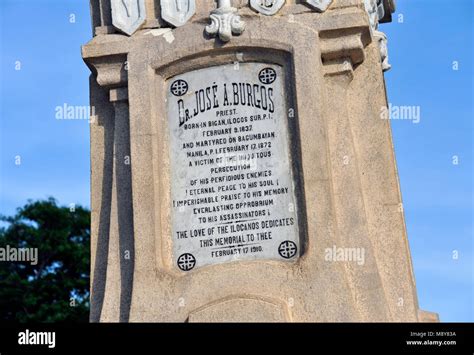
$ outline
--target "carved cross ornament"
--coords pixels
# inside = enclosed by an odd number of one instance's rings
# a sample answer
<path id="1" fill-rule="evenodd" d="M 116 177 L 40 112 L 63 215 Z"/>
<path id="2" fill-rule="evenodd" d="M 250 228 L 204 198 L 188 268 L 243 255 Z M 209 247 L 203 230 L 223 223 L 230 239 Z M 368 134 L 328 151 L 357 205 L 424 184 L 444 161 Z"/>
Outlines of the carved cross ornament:
<path id="1" fill-rule="evenodd" d="M 229 41 L 233 35 L 239 35 L 244 31 L 245 25 L 238 13 L 238 9 L 232 6 L 232 0 L 216 0 L 217 5 L 216 9 L 211 12 L 210 17 L 211 22 L 205 29 L 207 34 L 218 37 L 223 41 Z M 146 20 L 146 9 L 145 0 L 110 0 L 112 13 L 112 25 L 123 33 L 130 36 L 143 26 Z M 161 13 L 161 17 L 165 22 L 174 27 L 179 27 L 184 25 L 193 17 L 196 12 L 196 0 L 154 0 L 157 6 L 159 2 Z M 286 0 L 249 0 L 249 5 L 251 9 L 264 16 L 271 16 L 277 14 L 285 4 Z M 334 0 L 302 0 L 302 3 L 306 5 L 314 11 L 324 12 Z"/>
<path id="2" fill-rule="evenodd" d="M 232 0 L 216 0 L 217 6 L 210 14 L 210 23 L 204 28 L 207 35 L 218 38 L 224 42 L 230 41 L 233 36 L 242 34 L 245 29 L 245 24 L 238 13 L 238 9 L 232 6 Z M 146 21 L 146 15 L 145 0 L 111 0 L 112 22 L 113 26 L 125 34 L 130 36 L 138 30 Z M 385 72 L 391 67 L 388 61 L 387 36 L 378 30 L 379 22 L 388 14 L 395 10 L 395 0 L 362 0 L 368 15 L 372 33 L 379 46 L 381 57 L 382 68 Z M 185 25 L 194 15 L 196 11 L 196 0 L 159 0 L 162 19 L 171 26 L 178 27 Z M 249 0 L 249 7 L 263 16 L 271 16 L 277 14 L 285 4 L 286 0 Z M 301 2 L 314 11 L 325 12 L 334 0 L 302 0 Z"/>
<path id="3" fill-rule="evenodd" d="M 241 21 L 240 17 L 237 13 L 237 9 L 231 6 L 231 0 L 217 0 L 217 9 L 211 12 L 210 18 L 212 23 L 206 27 L 206 33 L 212 36 L 218 36 L 222 41 L 226 42 L 231 39 L 233 34 L 236 35 L 240 35 L 244 31 L 245 27 L 245 23 Z"/>
<path id="4" fill-rule="evenodd" d="M 218 36 L 222 41 L 227 42 L 232 38 L 232 35 L 239 35 L 245 30 L 245 23 L 241 20 L 237 9 L 232 7 L 231 0 L 217 0 L 217 9 L 211 12 L 210 18 L 212 23 L 206 27 L 206 33 L 212 36 Z M 269 16 L 274 15 L 282 8 L 285 3 L 285 0 L 250 0 L 250 7 L 254 10 L 264 15 Z M 325 11 L 334 0 L 303 0 L 303 3 L 307 5 L 311 8 L 319 12 Z"/>
<path id="5" fill-rule="evenodd" d="M 145 21 L 146 17 L 145 8 L 145 0 L 111 0 L 112 22 L 113 26 L 126 34 L 130 36 L 142 26 Z"/>

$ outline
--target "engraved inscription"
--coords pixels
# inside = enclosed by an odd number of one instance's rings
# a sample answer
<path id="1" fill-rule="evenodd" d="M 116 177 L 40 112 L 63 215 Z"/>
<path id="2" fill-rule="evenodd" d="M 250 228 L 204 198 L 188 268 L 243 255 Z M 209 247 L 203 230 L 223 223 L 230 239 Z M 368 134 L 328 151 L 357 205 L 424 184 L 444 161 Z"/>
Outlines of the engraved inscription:
<path id="1" fill-rule="evenodd" d="M 240 63 L 212 67 L 193 71 L 169 79 L 167 85 L 168 124 L 170 137 L 171 223 L 173 251 L 173 263 L 178 270 L 185 272 L 207 265 L 236 261 L 267 259 L 290 262 L 297 259 L 300 247 L 295 193 L 288 128 L 288 108 L 283 67 L 278 65 L 261 63 Z"/>

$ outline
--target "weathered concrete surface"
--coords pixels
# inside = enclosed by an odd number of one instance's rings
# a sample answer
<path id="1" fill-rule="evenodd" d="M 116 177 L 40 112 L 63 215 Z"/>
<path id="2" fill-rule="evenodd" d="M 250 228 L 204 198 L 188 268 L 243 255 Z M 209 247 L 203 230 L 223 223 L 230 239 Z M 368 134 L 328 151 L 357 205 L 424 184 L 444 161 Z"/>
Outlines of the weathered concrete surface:
<path id="1" fill-rule="evenodd" d="M 166 24 L 159 18 L 158 1 L 148 0 L 146 24 L 130 37 L 116 33 L 105 16 L 93 14 L 96 37 L 81 49 L 83 57 L 93 72 L 91 87 L 92 104 L 97 107 L 97 122 L 91 126 L 93 247 L 92 321 L 171 322 L 198 321 L 285 321 L 308 322 L 418 321 L 435 320 L 419 310 L 403 212 L 389 121 L 381 119 L 380 113 L 387 103 L 379 43 L 375 41 L 363 0 L 334 0 L 325 12 L 319 13 L 304 5 L 288 1 L 275 16 L 260 15 L 247 6 L 247 1 L 234 1 L 233 5 L 245 23 L 245 32 L 225 43 L 205 35 L 204 28 L 215 5 L 213 1 L 199 1 L 195 15 L 180 28 L 157 28 Z M 288 79 L 287 95 L 289 107 L 294 109 L 294 117 L 288 119 L 293 170 L 302 202 L 298 210 L 301 252 L 297 261 L 292 263 L 269 260 L 239 261 L 202 267 L 185 273 L 176 268 L 172 258 L 170 146 L 166 100 L 169 78 L 192 70 L 237 62 L 275 63 L 285 68 Z M 124 162 L 129 143 L 130 165 Z"/>

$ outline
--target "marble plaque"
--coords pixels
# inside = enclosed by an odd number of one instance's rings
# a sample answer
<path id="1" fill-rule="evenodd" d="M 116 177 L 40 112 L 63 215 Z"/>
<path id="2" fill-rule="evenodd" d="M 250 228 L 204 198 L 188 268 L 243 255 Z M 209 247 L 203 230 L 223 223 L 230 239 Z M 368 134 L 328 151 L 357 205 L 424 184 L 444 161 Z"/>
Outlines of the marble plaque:
<path id="1" fill-rule="evenodd" d="M 170 78 L 167 83 L 167 100 L 170 141 L 171 221 L 174 266 L 182 271 L 189 271 L 202 266 L 229 262 L 267 259 L 290 262 L 298 258 L 300 249 L 295 191 L 291 160 L 290 141 L 288 130 L 288 108 L 283 67 L 278 65 L 261 63 L 237 63 L 196 70 Z"/>

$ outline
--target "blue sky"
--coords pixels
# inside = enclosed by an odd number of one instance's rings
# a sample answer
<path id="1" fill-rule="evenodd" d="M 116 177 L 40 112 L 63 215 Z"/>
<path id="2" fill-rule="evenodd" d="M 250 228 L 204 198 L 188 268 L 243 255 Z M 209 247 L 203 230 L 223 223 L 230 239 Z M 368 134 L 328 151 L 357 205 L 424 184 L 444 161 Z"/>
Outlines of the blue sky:
<path id="1" fill-rule="evenodd" d="M 394 106 L 418 106 L 421 114 L 419 124 L 409 120 L 392 120 L 392 128 L 410 243 L 421 309 L 439 312 L 442 321 L 474 321 L 473 296 L 473 166 L 473 88 L 472 84 L 473 28 L 473 0 L 451 0 L 448 7 L 444 0 L 397 0 L 398 9 L 393 23 L 381 25 L 381 29 L 388 34 L 390 60 L 393 68 L 385 74 L 389 101 Z M 55 107 L 64 105 L 88 105 L 88 70 L 80 57 L 80 46 L 91 39 L 91 30 L 88 2 L 83 0 L 2 0 L 0 4 L 0 49 L 1 53 L 0 72 L 0 214 L 12 214 L 29 199 L 38 199 L 54 196 L 62 204 L 77 203 L 90 206 L 89 126 L 87 120 L 56 120 Z M 458 165 L 453 164 L 453 156 L 458 156 Z M 458 70 L 453 70 L 453 62 L 458 62 Z"/>

